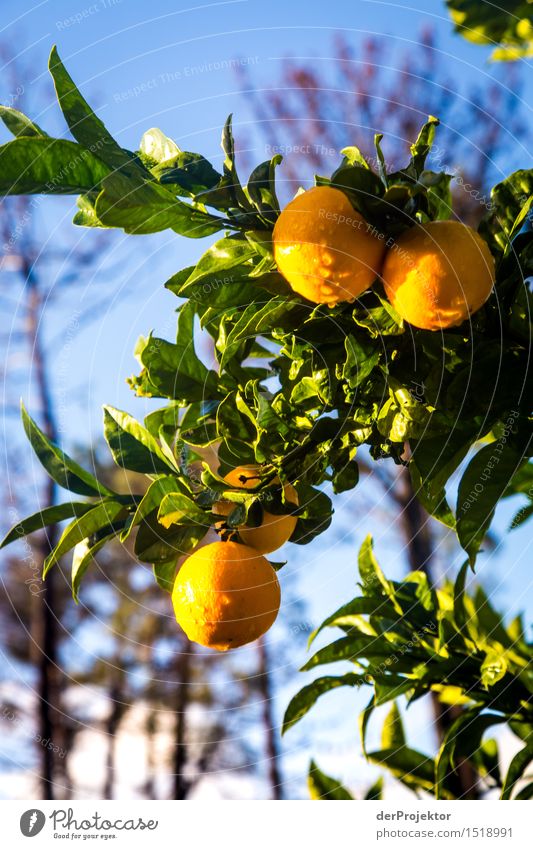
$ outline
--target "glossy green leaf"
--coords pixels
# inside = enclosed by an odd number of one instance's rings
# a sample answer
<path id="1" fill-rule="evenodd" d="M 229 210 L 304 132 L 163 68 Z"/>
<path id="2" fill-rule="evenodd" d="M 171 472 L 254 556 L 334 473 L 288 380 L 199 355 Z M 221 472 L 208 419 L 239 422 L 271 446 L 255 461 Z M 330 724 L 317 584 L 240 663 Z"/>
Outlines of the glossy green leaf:
<path id="1" fill-rule="evenodd" d="M 21 408 L 22 420 L 26 434 L 39 460 L 51 478 L 62 487 L 78 494 L 88 496 L 113 496 L 114 492 L 98 482 L 96 478 L 84 469 L 57 446 L 50 441 L 29 415 L 22 403 Z"/>
<path id="2" fill-rule="evenodd" d="M 310 684 L 302 688 L 291 700 L 285 712 L 282 729 L 283 734 L 303 718 L 311 708 L 323 694 L 339 687 L 346 686 L 354 686 L 358 687 L 365 683 L 364 677 L 354 673 L 348 673 L 341 676 L 325 676 L 317 679 Z"/>
<path id="3" fill-rule="evenodd" d="M 192 499 L 181 493 L 172 492 L 165 495 L 162 500 L 158 512 L 158 520 L 160 524 L 167 529 L 176 524 L 198 524 L 204 527 L 206 532 L 210 525 L 209 515 L 199 508 Z"/>
<path id="4" fill-rule="evenodd" d="M 172 593 L 177 569 L 177 560 L 174 558 L 167 562 L 157 563 L 153 566 L 154 577 L 157 583 L 160 588 L 167 592 Z"/>
<path id="5" fill-rule="evenodd" d="M 129 414 L 116 409 L 110 406 L 104 406 L 104 434 L 114 460 L 119 466 L 132 471 L 148 474 L 168 473 L 171 464 L 152 435 L 138 422 Z"/>
<path id="6" fill-rule="evenodd" d="M 218 381 L 215 372 L 207 369 L 195 352 L 193 335 L 194 321 L 194 308 L 188 303 L 180 308 L 179 312 L 177 340 L 175 344 L 151 336 L 142 342 L 139 353 L 140 362 L 146 368 L 148 377 L 156 393 L 162 397 L 166 397 L 186 403 L 216 399 L 219 395 Z"/>
<path id="7" fill-rule="evenodd" d="M 530 742 L 514 756 L 511 762 L 505 778 L 500 799 L 505 800 L 509 800 L 513 790 L 517 782 L 523 775 L 526 769 L 533 760 L 533 742 Z"/>
<path id="8" fill-rule="evenodd" d="M 493 49 L 492 60 L 510 61 L 533 56 L 533 29 L 529 0 L 508 0 L 501 4 L 487 2 L 481 3 L 477 0 L 447 0 L 447 5 L 456 29 L 464 38 L 477 44 L 502 45 Z"/>
<path id="9" fill-rule="evenodd" d="M 373 553 L 373 539 L 369 533 L 363 542 L 360 548 L 358 558 L 358 565 L 363 593 L 368 596 L 375 595 L 380 595 L 385 596 L 391 600 L 396 610 L 401 613 L 401 609 L 394 597 L 392 587 L 390 583 L 385 577 Z"/>
<path id="10" fill-rule="evenodd" d="M 328 776 L 319 769 L 314 761 L 311 761 L 309 769 L 308 780 L 308 785 L 310 796 L 312 800 L 353 800 L 354 798 L 351 794 L 339 781 Z"/>
<path id="11" fill-rule="evenodd" d="M 106 129 L 103 123 L 96 115 L 80 93 L 61 61 L 56 47 L 53 46 L 49 60 L 49 69 L 53 79 L 59 104 L 72 134 L 77 141 L 86 149 L 103 162 L 114 172 L 125 167 L 129 178 L 141 186 L 143 179 L 144 169 L 138 164 L 134 164 L 132 155 L 121 148 Z"/>
<path id="12" fill-rule="evenodd" d="M 138 185 L 122 174 L 115 173 L 109 178 L 102 181 L 103 189 L 98 196 L 95 205 L 96 216 L 105 226 L 120 228 L 131 234 L 148 234 L 170 229 L 181 235 L 191 238 L 201 238 L 220 231 L 225 224 L 222 220 L 181 201 L 168 189 L 153 182 L 146 182 Z"/>
<path id="13" fill-rule="evenodd" d="M 40 127 L 29 119 L 26 115 L 14 108 L 2 105 L 0 105 L 0 118 L 4 123 L 8 129 L 15 137 L 19 137 L 23 136 L 32 137 L 36 136 L 41 137 L 46 137 L 47 135 Z"/>
<path id="14" fill-rule="evenodd" d="M 469 556 L 471 565 L 475 563 L 477 553 L 491 523 L 497 503 L 502 496 L 513 476 L 520 467 L 524 458 L 509 442 L 501 440 L 487 445 L 480 449 L 470 462 L 459 484 L 456 513 L 457 519 L 457 535 L 462 546 Z"/>
<path id="15" fill-rule="evenodd" d="M 383 778 L 381 775 L 376 781 L 366 792 L 363 798 L 368 801 L 383 801 L 383 789 L 384 783 Z"/>
<path id="16" fill-rule="evenodd" d="M 125 541 L 137 525 L 152 512 L 158 509 L 165 495 L 177 491 L 181 485 L 179 480 L 175 476 L 169 475 L 163 475 L 152 481 L 138 505 L 130 525 L 126 529 L 121 537 L 121 541 Z"/>
<path id="17" fill-rule="evenodd" d="M 280 211 L 280 205 L 276 194 L 275 181 L 275 169 L 281 162 L 283 158 L 280 154 L 274 156 L 271 160 L 264 162 L 257 166 L 251 173 L 247 186 L 247 191 L 250 198 L 263 218 L 271 224 L 275 223 L 277 217 Z"/>
<path id="18" fill-rule="evenodd" d="M 369 761 L 386 768 L 402 783 L 410 789 L 418 789 L 433 793 L 434 783 L 434 763 L 432 759 L 413 749 L 405 747 L 399 750 L 395 748 L 370 752 L 368 756 Z"/>
<path id="19" fill-rule="evenodd" d="M 435 135 L 436 128 L 440 123 L 438 119 L 433 116 L 429 116 L 428 120 L 421 129 L 416 140 L 411 146 L 411 164 L 417 176 L 421 175 L 424 169 L 426 159 L 432 147 Z"/>
<path id="20" fill-rule="evenodd" d="M 385 718 L 381 733 L 381 748 L 386 749 L 399 750 L 406 745 L 406 739 L 401 716 L 396 702 L 393 701 L 389 712 Z"/>
<path id="21" fill-rule="evenodd" d="M 80 517 L 76 519 L 66 527 L 54 549 L 46 559 L 44 564 L 43 573 L 43 578 L 55 563 L 59 562 L 60 558 L 79 543 L 102 529 L 112 525 L 125 510 L 124 504 L 111 501 L 103 501 Z"/>
<path id="22" fill-rule="evenodd" d="M 115 538 L 118 532 L 123 526 L 124 522 L 116 522 L 112 525 L 106 525 L 100 529 L 91 537 L 85 539 L 80 542 L 74 547 L 71 571 L 72 592 L 74 600 L 78 603 L 79 597 L 79 590 L 81 581 L 90 565 L 93 563 L 96 555 L 111 539 Z"/>
<path id="23" fill-rule="evenodd" d="M 38 136 L 21 136 L 16 139 L 0 146 L 0 195 L 47 194 L 77 194 L 97 188 L 109 173 L 109 168 L 89 152 L 74 142 Z"/>
<path id="24" fill-rule="evenodd" d="M 34 532 L 72 517 L 78 517 L 91 510 L 94 504 L 90 502 L 66 502 L 66 503 L 45 508 L 28 517 L 17 522 L 6 535 L 0 544 L 1 548 Z"/>
<path id="25" fill-rule="evenodd" d="M 205 536 L 206 528 L 199 525 L 174 525 L 167 529 L 158 522 L 155 510 L 142 520 L 139 526 L 135 540 L 134 551 L 139 560 L 156 565 L 166 563 L 190 552 L 201 540 Z"/>

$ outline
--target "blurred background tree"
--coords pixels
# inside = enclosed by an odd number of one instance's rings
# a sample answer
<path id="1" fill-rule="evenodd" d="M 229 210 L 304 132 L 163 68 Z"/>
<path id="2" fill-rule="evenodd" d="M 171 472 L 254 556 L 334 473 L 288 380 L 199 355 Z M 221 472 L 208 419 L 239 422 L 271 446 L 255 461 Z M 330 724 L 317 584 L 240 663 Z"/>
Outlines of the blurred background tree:
<path id="1" fill-rule="evenodd" d="M 423 27 L 414 42 L 392 57 L 390 37 L 367 37 L 357 48 L 342 34 L 336 35 L 328 57 L 288 58 L 281 61 L 278 78 L 265 84 L 254 66 L 237 66 L 242 92 L 251 106 L 264 142 L 274 151 L 286 152 L 280 177 L 287 185 L 287 199 L 295 193 L 299 185 L 311 183 L 315 173 L 330 173 L 339 161 L 339 151 L 349 145 L 357 145 L 369 161 L 375 157 L 374 133 L 384 133 L 383 148 L 389 169 L 396 169 L 403 164 L 420 126 L 430 114 L 441 120 L 437 141 L 428 160 L 428 167 L 437 170 L 445 168 L 457 178 L 452 182 L 455 216 L 475 227 L 487 207 L 489 187 L 512 170 L 511 150 L 529 151 L 533 134 L 530 120 L 522 100 L 523 76 L 520 66 L 510 63 L 498 69 L 497 80 L 487 76 L 486 84 L 463 82 L 460 69 L 440 47 L 432 28 Z"/>

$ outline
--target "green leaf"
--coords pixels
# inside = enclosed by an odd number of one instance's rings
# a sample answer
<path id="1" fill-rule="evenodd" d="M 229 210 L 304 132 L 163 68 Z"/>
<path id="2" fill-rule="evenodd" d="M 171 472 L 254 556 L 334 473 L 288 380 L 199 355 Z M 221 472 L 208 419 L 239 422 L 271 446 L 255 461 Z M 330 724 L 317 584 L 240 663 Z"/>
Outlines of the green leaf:
<path id="1" fill-rule="evenodd" d="M 206 532 L 210 525 L 209 514 L 207 514 L 200 508 L 190 498 L 183 494 L 174 492 L 165 495 L 162 500 L 158 512 L 158 520 L 160 524 L 167 529 L 176 524 L 198 524 L 204 527 L 204 532 Z"/>
<path id="2" fill-rule="evenodd" d="M 309 638 L 309 646 L 319 633 L 326 627 L 334 627 L 358 625 L 362 615 L 375 613 L 376 607 L 384 606 L 380 600 L 377 606 L 373 599 L 366 597 L 357 597 L 339 608 L 324 620 L 321 625 L 312 632 Z"/>
<path id="3" fill-rule="evenodd" d="M 11 107 L 0 105 L 0 118 L 4 123 L 8 129 L 14 136 L 19 138 L 22 136 L 32 137 L 36 136 L 43 137 L 48 136 L 39 126 L 34 123 L 25 115 L 21 112 Z"/>
<path id="4" fill-rule="evenodd" d="M 418 440 L 410 440 L 412 454 L 409 466 L 412 483 L 418 498 L 427 511 L 438 520 L 450 527 L 455 528 L 455 519 L 447 503 L 445 486 L 449 478 L 458 467 L 466 455 L 475 435 L 454 429 L 446 437 L 444 441 L 442 437 L 429 437 L 423 436 Z"/>
<path id="5" fill-rule="evenodd" d="M 467 622 L 468 614 L 465 605 L 465 588 L 466 576 L 470 562 L 466 560 L 461 567 L 457 575 L 454 587 L 454 597 L 453 608 L 455 621 L 460 631 L 468 638 Z"/>
<path id="6" fill-rule="evenodd" d="M 523 775 L 526 768 L 533 760 L 533 742 L 530 742 L 514 756 L 510 764 L 509 768 L 505 777 L 500 799 L 505 800 L 509 800 L 513 790 L 517 782 Z"/>
<path id="7" fill-rule="evenodd" d="M 207 192 L 214 190 L 221 180 L 221 176 L 213 167 L 209 161 L 199 154 L 186 151 L 180 151 L 172 163 L 163 162 L 151 170 L 154 175 L 163 185 L 171 185 L 178 195 L 191 196 L 198 202 L 203 200 Z"/>
<path id="8" fill-rule="evenodd" d="M 0 146 L 0 195 L 47 194 L 77 194 L 91 190 L 99 185 L 109 173 L 108 167 L 79 145 L 70 141 L 37 136 L 23 136 Z"/>
<path id="9" fill-rule="evenodd" d="M 424 169 L 426 159 L 432 147 L 434 139 L 436 128 L 440 123 L 438 119 L 430 115 L 428 120 L 422 128 L 416 140 L 411 146 L 411 164 L 417 176 L 421 175 Z"/>
<path id="10" fill-rule="evenodd" d="M 373 539 L 369 533 L 363 542 L 360 548 L 358 558 L 358 566 L 363 594 L 367 596 L 378 595 L 386 596 L 393 604 L 396 611 L 401 614 L 402 612 L 394 596 L 392 585 L 385 577 L 373 553 Z"/>
<path id="11" fill-rule="evenodd" d="M 60 522 L 74 516 L 78 517 L 91 510 L 94 504 L 87 502 L 66 502 L 66 503 L 45 508 L 20 521 L 14 525 L 1 542 L 0 547 L 1 548 L 34 532 L 43 528 Z"/>
<path id="12" fill-rule="evenodd" d="M 495 185 L 491 191 L 491 201 L 490 206 L 480 225 L 480 233 L 490 245 L 492 252 L 499 252 L 505 254 L 511 249 L 512 239 L 517 233 L 521 225 L 523 217 L 528 210 L 530 200 L 533 195 L 533 169 L 521 169 L 509 175 L 506 179 Z"/>
<path id="13" fill-rule="evenodd" d="M 386 163 L 384 155 L 381 148 L 381 142 L 383 138 L 383 133 L 376 133 L 374 136 L 374 142 L 376 153 L 377 166 L 379 175 L 386 189 L 388 186 L 388 181 Z"/>
<path id="14" fill-rule="evenodd" d="M 198 525 L 174 525 L 167 529 L 158 522 L 155 510 L 141 521 L 136 537 L 134 551 L 139 560 L 155 565 L 168 562 L 190 552 L 201 540 L 205 535 L 205 528 Z"/>
<path id="15" fill-rule="evenodd" d="M 73 222 L 76 226 L 93 227 L 102 227 L 106 226 L 97 218 L 95 207 L 97 196 L 97 192 L 91 192 L 79 196 L 76 201 L 78 209 L 73 218 Z"/>
<path id="16" fill-rule="evenodd" d="M 61 61 L 55 45 L 51 51 L 49 62 L 49 69 L 53 79 L 59 104 L 72 134 L 77 141 L 104 163 L 114 172 L 125 167 L 129 178 L 133 180 L 139 185 L 143 183 L 143 173 L 148 174 L 143 167 L 133 161 L 132 154 L 122 149 L 107 130 L 102 122 L 96 115 L 80 93 Z"/>
<path id="17" fill-rule="evenodd" d="M 194 401 L 206 401 L 218 398 L 219 394 L 217 374 L 213 371 L 208 370 L 196 354 L 194 347 L 194 307 L 188 303 L 179 308 L 178 331 L 176 344 L 151 336 L 143 342 L 139 355 L 141 362 L 147 371 L 149 379 L 160 396 L 174 399 L 187 404 Z"/>
<path id="18" fill-rule="evenodd" d="M 288 301 L 286 297 L 273 297 L 261 305 L 253 303 L 246 308 L 228 334 L 221 359 L 221 366 L 224 367 L 237 352 L 241 343 L 245 340 L 255 338 L 263 333 L 267 333 L 283 323 L 283 319 L 299 304 L 293 301 Z"/>
<path id="19" fill-rule="evenodd" d="M 247 191 L 250 198 L 264 219 L 270 223 L 274 224 L 280 211 L 280 206 L 277 198 L 275 186 L 275 169 L 282 161 L 283 157 L 278 154 L 271 159 L 258 165 L 251 173 L 247 186 Z"/>
<path id="20" fill-rule="evenodd" d="M 339 152 L 345 157 L 341 167 L 348 165 L 353 166 L 357 165 L 370 170 L 370 167 L 364 156 L 358 147 L 354 146 L 349 146 L 344 148 Z"/>
<path id="21" fill-rule="evenodd" d="M 464 710 L 448 729 L 442 741 L 435 765 L 435 795 L 438 800 L 446 797 L 446 779 L 460 760 L 471 758 L 480 746 L 483 735 L 489 727 L 506 721 L 506 717 L 488 713 L 480 713 L 482 707 L 476 706 L 470 709 Z"/>
<path id="22" fill-rule="evenodd" d="M 163 475 L 152 482 L 146 491 L 136 510 L 131 523 L 126 529 L 120 538 L 123 543 L 139 523 L 153 511 L 158 509 L 165 495 L 178 490 L 181 485 L 179 480 L 175 476 L 169 475 Z"/>
<path id="23" fill-rule="evenodd" d="M 468 554 L 472 567 L 475 563 L 477 553 L 491 523 L 497 503 L 503 495 L 510 481 L 522 463 L 524 458 L 509 442 L 502 439 L 481 448 L 470 462 L 459 484 L 456 513 L 457 517 L 457 534 L 461 545 Z"/>
<path id="24" fill-rule="evenodd" d="M 399 750 L 395 748 L 370 752 L 368 756 L 369 761 L 384 767 L 390 771 L 399 781 L 410 789 L 420 789 L 432 793 L 434 788 L 434 763 L 432 759 L 413 749 L 404 747 Z"/>
<path id="25" fill-rule="evenodd" d="M 481 3 L 477 0 L 447 0 L 447 5 L 456 29 L 464 38 L 477 44 L 502 45 L 494 50 L 491 59 L 499 61 L 510 61 L 533 56 L 533 29 L 529 0 L 508 0 L 501 4 L 487 2 Z"/>
<path id="26" fill-rule="evenodd" d="M 154 577 L 157 583 L 160 588 L 167 592 L 172 593 L 175 580 L 177 565 L 176 557 L 167 562 L 157 563 L 153 566 Z"/>
<path id="27" fill-rule="evenodd" d="M 83 540 L 104 528 L 111 526 L 125 509 L 124 504 L 111 501 L 102 501 L 102 502 L 74 521 L 66 527 L 54 549 L 45 560 L 43 571 L 44 578 L 52 566 L 59 561 L 62 556 Z"/>
<path id="28" fill-rule="evenodd" d="M 350 491 L 357 485 L 359 478 L 359 468 L 357 463 L 354 459 L 346 462 L 343 461 L 339 469 L 336 465 L 332 481 L 334 494 L 337 494 L 346 491 Z"/>
<path id="29" fill-rule="evenodd" d="M 85 496 L 114 496 L 114 492 L 98 482 L 96 478 L 86 471 L 59 448 L 48 439 L 29 415 L 22 403 L 21 408 L 22 420 L 26 434 L 39 460 L 51 478 L 62 487 L 69 490 Z"/>
<path id="30" fill-rule="evenodd" d="M 515 796 L 515 800 L 531 800 L 533 797 L 533 781 L 527 785 Z"/>
<path id="31" fill-rule="evenodd" d="M 149 474 L 168 473 L 170 463 L 153 436 L 138 422 L 129 414 L 116 409 L 110 406 L 104 406 L 104 434 L 116 464 L 128 470 Z"/>
<path id="32" fill-rule="evenodd" d="M 353 800 L 354 798 L 350 793 L 339 781 L 328 776 L 319 769 L 313 759 L 310 764 L 308 778 L 308 786 L 310 795 L 312 800 Z"/>
<path id="33" fill-rule="evenodd" d="M 223 219 L 215 217 L 176 198 L 173 192 L 158 184 L 147 182 L 138 185 L 118 172 L 103 181 L 103 189 L 96 199 L 95 212 L 97 217 L 105 226 L 121 228 L 127 233 L 136 234 L 148 234 L 170 229 L 181 235 L 191 238 L 200 238 L 211 235 L 221 230 L 225 223 Z"/>
<path id="34" fill-rule="evenodd" d="M 389 712 L 386 717 L 382 727 L 381 738 L 381 749 L 387 749 L 398 750 L 405 746 L 406 742 L 402 719 L 397 704 L 393 701 Z"/>
<path id="35" fill-rule="evenodd" d="M 316 652 L 302 667 L 302 671 L 307 671 L 317 666 L 344 660 L 355 662 L 364 658 L 388 658 L 394 653 L 391 644 L 383 638 L 361 634 L 354 636 L 343 637 Z"/>
<path id="36" fill-rule="evenodd" d="M 331 500 L 327 494 L 316 488 L 310 486 L 301 481 L 297 481 L 295 485 L 298 494 L 300 509 L 296 526 L 294 531 L 290 538 L 290 542 L 301 545 L 305 545 L 312 541 L 315 537 L 324 532 L 331 525 L 333 510 Z"/>
<path id="37" fill-rule="evenodd" d="M 303 718 L 320 697 L 325 693 L 333 689 L 344 686 L 360 686 L 365 683 L 364 677 L 354 673 L 348 673 L 341 676 L 325 676 L 317 679 L 310 684 L 302 688 L 291 700 L 285 712 L 282 729 L 282 735 Z"/>
<path id="38" fill-rule="evenodd" d="M 368 726 L 371 716 L 376 706 L 375 701 L 375 697 L 373 694 L 370 700 L 358 717 L 358 723 L 361 741 L 361 746 L 364 757 L 368 759 L 368 755 L 366 745 L 366 738 Z"/>
<path id="39" fill-rule="evenodd" d="M 79 590 L 82 579 L 98 552 L 107 542 L 115 537 L 119 529 L 122 527 L 123 523 L 119 522 L 112 526 L 105 526 L 96 533 L 93 537 L 87 538 L 78 543 L 74 548 L 71 572 L 72 594 L 76 603 L 78 603 L 79 597 Z M 109 533 L 107 531 L 111 529 Z"/>
<path id="40" fill-rule="evenodd" d="M 250 213 L 255 211 L 253 206 L 242 188 L 237 172 L 235 158 L 235 147 L 232 129 L 232 115 L 230 114 L 227 119 L 223 128 L 221 144 L 225 156 L 223 168 L 223 176 L 233 200 L 233 207 Z M 253 224 L 253 220 L 250 216 L 248 220 L 248 228 L 252 230 Z"/>
<path id="41" fill-rule="evenodd" d="M 383 787 L 384 783 L 381 775 L 372 786 L 367 790 L 365 794 L 364 799 L 368 801 L 382 801 L 383 797 Z"/>
<path id="42" fill-rule="evenodd" d="M 507 671 L 507 663 L 504 654 L 495 650 L 488 650 L 481 666 L 481 682 L 487 689 L 494 685 L 504 677 Z"/>
<path id="43" fill-rule="evenodd" d="M 377 206 L 376 199 L 381 198 L 384 191 L 383 183 L 380 178 L 366 165 L 353 164 L 349 165 L 342 164 L 333 174 L 331 180 L 331 186 L 340 188 L 345 193 L 356 210 L 361 213 L 366 220 L 372 221 Z"/>
<path id="44" fill-rule="evenodd" d="M 249 275 L 253 268 L 252 259 L 257 256 L 255 249 L 247 240 L 233 237 L 226 237 L 213 244 L 202 257 L 192 272 L 182 284 L 177 286 L 173 277 L 165 285 L 180 297 L 185 297 L 196 303 L 205 303 L 212 307 L 240 306 L 248 303 L 257 290 L 249 279 Z"/>
<path id="45" fill-rule="evenodd" d="M 380 356 L 380 348 L 369 344 L 365 344 L 352 335 L 348 334 L 345 338 L 344 342 L 346 351 L 346 360 L 342 369 L 342 377 L 352 389 L 366 381 L 370 374 L 378 363 Z"/>

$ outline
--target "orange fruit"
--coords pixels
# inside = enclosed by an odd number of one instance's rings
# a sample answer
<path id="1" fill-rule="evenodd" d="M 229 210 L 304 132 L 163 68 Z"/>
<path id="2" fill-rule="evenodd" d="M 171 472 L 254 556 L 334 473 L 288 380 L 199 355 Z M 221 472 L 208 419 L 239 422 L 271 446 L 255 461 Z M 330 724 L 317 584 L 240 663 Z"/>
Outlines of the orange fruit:
<path id="1" fill-rule="evenodd" d="M 475 230 L 459 222 L 451 221 L 438 221 L 412 227 L 401 235 L 387 253 L 384 264 L 382 276 L 387 296 L 395 309 L 405 320 L 416 327 L 429 330 L 438 330 L 459 325 L 478 310 L 490 295 L 495 276 L 495 264 L 487 244 Z"/>
<path id="2" fill-rule="evenodd" d="M 277 515 L 270 513 L 263 507 L 263 516 L 261 524 L 257 527 L 239 526 L 237 529 L 241 540 L 245 545 L 250 546 L 262 554 L 270 553 L 281 547 L 291 537 L 297 522 L 297 517 L 291 514 Z M 232 488 L 253 489 L 259 485 L 261 477 L 257 466 L 240 466 L 230 471 L 224 478 Z M 220 515 L 227 516 L 236 507 L 235 503 L 228 501 L 218 501 L 213 508 L 213 512 Z M 294 504 L 298 505 L 298 498 L 295 488 L 286 483 L 283 487 L 286 500 Z M 280 486 L 280 481 L 277 477 L 271 482 Z"/>
<path id="3" fill-rule="evenodd" d="M 254 549 L 232 541 L 212 543 L 199 549 L 187 558 L 176 577 L 172 595 L 172 601 L 177 622 L 183 628 L 189 639 L 204 646 L 221 651 L 240 646 L 255 640 L 267 631 L 276 619 L 280 603 L 280 587 L 276 573 L 268 561 Z"/>
<path id="4" fill-rule="evenodd" d="M 373 227 L 354 209 L 345 193 L 338 189 L 326 186 L 317 186 L 298 195 L 287 205 L 278 218 L 273 231 L 274 256 L 278 269 L 295 291 L 314 303 L 325 303 L 332 306 L 341 301 L 352 301 L 364 292 L 373 283 L 380 272 L 385 251 L 385 237 Z"/>

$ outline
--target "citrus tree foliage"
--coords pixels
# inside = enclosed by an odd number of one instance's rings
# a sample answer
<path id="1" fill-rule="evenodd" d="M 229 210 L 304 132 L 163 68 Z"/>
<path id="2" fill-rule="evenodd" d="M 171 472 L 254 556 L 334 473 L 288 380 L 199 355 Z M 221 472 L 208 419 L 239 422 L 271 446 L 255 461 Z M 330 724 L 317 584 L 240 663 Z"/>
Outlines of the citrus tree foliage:
<path id="1" fill-rule="evenodd" d="M 279 481 L 293 481 L 299 496 L 298 522 L 291 542 L 305 545 L 330 525 L 333 504 L 321 485 L 328 482 L 335 493 L 354 488 L 358 480 L 357 451 L 367 445 L 373 460 L 408 464 L 418 496 L 431 515 L 453 528 L 473 565 L 499 499 L 516 491 L 530 496 L 529 477 L 531 387 L 528 383 L 531 297 L 524 279 L 533 272 L 533 240 L 529 216 L 533 195 L 533 171 L 518 171 L 496 186 L 481 229 L 497 261 L 497 279 L 492 296 L 471 321 L 440 334 L 406 326 L 385 298 L 379 282 L 354 303 L 315 307 L 292 292 L 277 270 L 272 255 L 272 229 L 279 212 L 274 178 L 281 156 L 257 165 L 244 186 L 237 175 L 231 117 L 221 133 L 224 159 L 221 173 L 199 154 L 183 151 L 157 128 L 145 132 L 137 151 L 124 150 L 112 137 L 73 84 L 54 47 L 49 61 L 59 103 L 74 140 L 54 139 L 17 110 L 1 106 L 0 115 L 15 138 L 0 148 L 0 190 L 4 193 L 78 194 L 76 224 L 94 227 L 115 227 L 136 235 L 170 229 L 189 238 L 220 234 L 195 265 L 178 271 L 165 285 L 177 296 L 177 331 L 175 341 L 151 336 L 140 338 L 135 351 L 141 371 L 128 381 L 136 395 L 161 399 L 162 406 L 140 423 L 126 412 L 104 408 L 104 433 L 115 463 L 149 478 L 144 496 L 114 494 L 48 440 L 24 410 L 24 429 L 39 459 L 56 483 L 81 498 L 34 514 L 8 533 L 4 544 L 53 522 L 71 519 L 45 566 L 45 572 L 73 549 L 72 580 L 74 596 L 95 553 L 112 537 L 134 534 L 137 558 L 154 565 L 157 581 L 168 590 L 172 585 L 177 554 L 190 551 L 215 521 L 212 506 L 222 495 L 236 505 L 226 520 L 225 534 L 236 534 L 237 525 L 260 523 L 263 506 L 275 514 L 289 511 Z M 412 224 L 451 217 L 450 175 L 425 169 L 438 121 L 430 117 L 411 146 L 411 158 L 401 170 L 389 173 L 376 135 L 376 169 L 371 168 L 355 146 L 344 149 L 341 164 L 330 177 L 319 176 L 316 183 L 341 188 L 380 238 L 394 250 L 395 237 Z M 232 490 L 222 478 L 228 469 L 244 463 L 260 463 L 263 477 L 255 490 Z M 475 451 L 461 479 L 455 512 L 447 502 L 445 484 L 473 446 Z M 209 370 L 195 352 L 195 326 L 211 335 L 217 366 Z M 220 467 L 200 466 L 200 450 L 217 445 Z"/>
<path id="2" fill-rule="evenodd" d="M 471 595 L 464 590 L 468 561 L 463 565 L 455 581 L 435 591 L 422 571 L 411 572 L 400 582 L 387 579 L 376 561 L 369 536 L 359 551 L 360 594 L 327 618 L 311 637 L 311 643 L 324 628 L 338 628 L 343 635 L 316 652 L 303 667 L 304 671 L 340 661 L 351 663 L 355 671 L 321 677 L 302 689 L 290 702 L 284 718 L 285 732 L 301 719 L 323 694 L 339 687 L 372 684 L 374 694 L 360 718 L 362 746 L 368 760 L 386 768 L 410 789 L 427 791 L 439 799 L 454 798 L 451 779 L 456 766 L 466 759 L 472 762 L 487 788 L 499 788 L 502 799 L 510 799 L 516 785 L 533 759 L 533 645 L 528 642 L 520 615 L 506 627 L 500 614 L 494 610 L 480 586 Z M 408 746 L 396 700 L 402 695 L 409 705 L 433 690 L 444 704 L 463 705 L 462 713 L 448 729 L 435 760 Z M 488 729 L 507 722 L 524 744 L 513 759 L 505 776 L 500 775 L 498 751 L 495 740 L 482 740 Z M 366 734 L 372 711 L 388 703 L 392 704 L 382 729 L 380 750 L 367 751 Z M 526 799 L 533 796 L 533 782 L 522 788 L 516 798 Z"/>
<path id="3" fill-rule="evenodd" d="M 528 0 L 506 0 L 506 2 L 495 3 L 484 0 L 447 0 L 447 4 L 458 32 L 470 41 L 479 44 L 500 45 L 492 52 L 492 59 L 506 61 L 533 56 L 533 28 L 531 4 Z"/>

